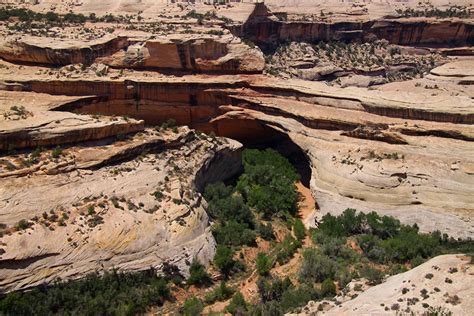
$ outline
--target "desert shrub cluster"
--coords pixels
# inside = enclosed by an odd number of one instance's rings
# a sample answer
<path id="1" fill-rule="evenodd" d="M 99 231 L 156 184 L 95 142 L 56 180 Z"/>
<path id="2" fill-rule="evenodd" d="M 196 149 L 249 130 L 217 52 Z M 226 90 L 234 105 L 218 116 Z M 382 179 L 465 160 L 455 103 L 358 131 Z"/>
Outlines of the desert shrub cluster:
<path id="1" fill-rule="evenodd" d="M 161 305 L 167 300 L 171 298 L 170 290 L 168 284 L 168 279 L 157 275 L 156 271 L 149 270 L 144 272 L 132 273 L 120 273 L 116 271 L 108 272 L 102 275 L 92 274 L 80 280 L 65 282 L 57 282 L 51 286 L 42 286 L 26 292 L 17 292 L 9 293 L 0 300 L 0 314 L 7 315 L 48 315 L 52 314 L 71 315 L 130 315 L 144 313 L 149 305 Z"/>

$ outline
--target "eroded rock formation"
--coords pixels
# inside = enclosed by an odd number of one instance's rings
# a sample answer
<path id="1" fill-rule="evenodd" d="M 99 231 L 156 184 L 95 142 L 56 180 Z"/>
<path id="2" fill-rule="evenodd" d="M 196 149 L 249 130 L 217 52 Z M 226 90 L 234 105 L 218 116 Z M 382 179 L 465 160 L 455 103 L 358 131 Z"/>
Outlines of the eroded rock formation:
<path id="1" fill-rule="evenodd" d="M 13 37 L 5 37 L 0 44 L 0 57 L 11 62 L 17 62 L 58 66 L 73 64 L 80 64 L 89 65 L 95 62 L 118 68 L 134 68 L 138 69 L 151 68 L 181 72 L 247 73 L 261 73 L 264 67 L 263 53 L 257 48 L 252 48 L 245 44 L 239 39 L 230 35 L 225 36 L 205 35 L 180 35 L 164 36 L 160 38 L 137 37 L 122 35 L 115 36 L 111 35 L 92 41 L 77 41 L 60 40 L 46 41 L 42 38 L 32 36 L 20 39 Z"/>
<path id="2" fill-rule="evenodd" d="M 474 24 L 470 21 L 461 20 L 453 21 L 448 20 L 438 21 L 432 19 L 420 18 L 415 20 L 411 19 L 389 19 L 346 21 L 288 21 L 280 20 L 269 11 L 264 3 L 258 3 L 249 18 L 240 26 L 233 27 L 232 31 L 237 35 L 244 36 L 258 43 L 268 44 L 283 41 L 302 41 L 306 42 L 329 41 L 351 41 L 355 40 L 364 41 L 379 39 L 384 39 L 394 44 L 407 45 L 447 44 L 467 44 L 472 45 L 474 38 Z"/>
<path id="3" fill-rule="evenodd" d="M 2 257 L 0 263 L 0 285 L 3 291 L 18 290 L 58 279 L 77 278 L 98 270 L 115 268 L 125 271 L 143 270 L 152 267 L 160 269 L 164 263 L 175 265 L 185 272 L 189 263 L 195 257 L 204 263 L 209 262 L 214 253 L 214 240 L 210 232 L 204 201 L 196 189 L 210 180 L 220 180 L 239 171 L 239 165 L 227 163 L 239 157 L 240 144 L 230 140 L 201 137 L 185 128 L 180 128 L 177 132 L 145 130 L 126 140 L 94 143 L 68 147 L 56 159 L 44 152 L 26 167 L 18 167 L 16 174 L 6 174 L 2 170 L 1 205 L 0 221 L 11 228 L 12 232 L 3 236 Z M 27 229 L 16 231 L 12 228 L 22 219 L 27 219 L 30 223 Z M 226 173 L 218 172 L 223 163 L 226 167 Z"/>
<path id="4" fill-rule="evenodd" d="M 205 184 L 235 175 L 241 168 L 239 156 L 242 145 L 270 143 L 296 150 L 307 159 L 311 171 L 308 182 L 318 208 L 305 224 L 316 225 L 315 218 L 326 213 L 338 214 L 348 208 L 394 216 L 407 224 L 417 224 L 423 232 L 437 230 L 455 237 L 473 237 L 474 152 L 473 64 L 470 47 L 445 47 L 450 44 L 472 45 L 472 20 L 382 19 L 344 22 L 336 21 L 321 22 L 281 21 L 261 4 L 253 5 L 242 26 L 229 22 L 226 29 L 260 43 L 269 44 L 281 41 L 356 40 L 384 39 L 397 44 L 443 44 L 441 52 L 446 55 L 464 55 L 460 60 L 443 59 L 444 65 L 437 67 L 435 62 L 416 79 L 403 81 L 372 80 L 374 73 L 365 73 L 339 84 L 331 79 L 343 69 L 334 67 L 308 69 L 305 79 L 329 81 L 322 83 L 264 75 L 265 59 L 259 48 L 228 32 L 219 19 L 218 29 L 193 33 L 183 26 L 183 32 L 154 33 L 142 30 L 117 30 L 111 35 L 91 41 L 26 35 L 21 38 L 9 35 L 3 38 L 0 49 L 0 220 L 2 233 L 0 249 L 0 292 L 23 289 L 58 279 L 79 278 L 90 272 L 114 267 L 124 271 L 144 270 L 152 266 L 159 269 L 166 263 L 177 265 L 184 273 L 194 257 L 206 264 L 213 257 L 215 244 L 201 191 Z M 428 54 L 436 48 L 405 49 L 410 54 Z M 374 84 L 348 84 L 361 78 Z M 306 66 L 295 60 L 297 68 Z"/>

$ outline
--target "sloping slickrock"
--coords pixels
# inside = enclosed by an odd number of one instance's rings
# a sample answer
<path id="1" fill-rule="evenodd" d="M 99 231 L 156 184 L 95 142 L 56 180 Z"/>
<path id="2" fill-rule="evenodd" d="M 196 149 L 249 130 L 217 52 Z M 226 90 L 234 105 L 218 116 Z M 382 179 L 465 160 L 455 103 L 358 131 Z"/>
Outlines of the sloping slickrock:
<path id="1" fill-rule="evenodd" d="M 100 145 L 76 146 L 65 149 L 60 158 L 50 159 L 49 164 L 61 165 L 65 160 L 73 167 L 53 175 L 39 171 L 31 173 L 28 177 L 7 177 L 2 179 L 0 190 L 0 222 L 7 225 L 2 241 L 0 260 L 0 286 L 3 291 L 19 290 L 57 279 L 78 278 L 97 270 L 116 268 L 122 271 L 137 271 L 153 267 L 160 269 L 164 263 L 175 264 L 185 273 L 190 262 L 196 257 L 204 263 L 212 259 L 215 245 L 209 226 L 204 201 L 196 189 L 195 181 L 202 183 L 206 178 L 218 180 L 224 175 L 213 169 L 214 161 L 218 165 L 225 161 L 228 176 L 239 170 L 239 152 L 241 145 L 233 140 L 203 138 L 181 127 L 177 132 L 148 130 L 119 142 L 116 147 L 122 150 L 110 151 Z M 31 222 L 31 227 L 18 230 L 13 227 L 21 218 Z M 132 154 L 129 149 L 144 144 L 151 145 Z M 39 159 L 46 160 L 48 156 L 42 155 Z M 94 169 L 83 169 L 88 166 Z"/>
<path id="2" fill-rule="evenodd" d="M 325 314 L 330 315 L 395 315 L 398 311 L 407 313 L 412 312 L 419 314 L 427 311 L 429 307 L 423 307 L 423 303 L 435 308 L 443 308 L 451 312 L 455 315 L 472 315 L 474 290 L 472 285 L 474 281 L 473 264 L 469 262 L 470 258 L 463 255 L 442 255 L 434 258 L 407 272 L 395 275 L 389 278 L 381 284 L 371 288 L 362 293 L 356 298 L 331 309 Z"/>

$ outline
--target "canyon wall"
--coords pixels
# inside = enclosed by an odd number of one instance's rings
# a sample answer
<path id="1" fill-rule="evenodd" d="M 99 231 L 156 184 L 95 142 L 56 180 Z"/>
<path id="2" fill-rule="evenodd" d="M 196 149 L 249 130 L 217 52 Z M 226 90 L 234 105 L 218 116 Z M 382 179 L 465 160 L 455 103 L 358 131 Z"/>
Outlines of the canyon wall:
<path id="1" fill-rule="evenodd" d="M 108 55 L 128 46 L 128 39 L 125 37 L 118 37 L 106 37 L 94 41 L 84 42 L 62 42 L 58 41 L 46 42 L 40 38 L 33 37 L 22 39 L 14 39 L 6 37 L 0 43 L 0 57 L 8 61 L 32 64 L 40 64 L 60 66 L 79 63 L 86 64 L 92 64 L 96 58 Z"/>
<path id="2" fill-rule="evenodd" d="M 7 37 L 0 42 L 0 57 L 11 62 L 57 66 L 64 66 L 72 64 L 79 64 L 89 65 L 93 63 L 100 63 L 117 68 L 148 69 L 154 69 L 175 72 L 232 73 L 262 73 L 265 64 L 262 52 L 258 48 L 248 46 L 239 39 L 229 34 L 223 36 L 213 35 L 175 35 L 152 39 L 147 39 L 124 36 L 105 37 L 95 41 L 54 40 L 47 42 L 40 38 L 31 36 L 20 40 L 13 37 Z"/>
<path id="3" fill-rule="evenodd" d="M 117 53 L 97 60 L 110 66 L 118 68 L 148 69 L 153 68 L 164 70 L 176 70 L 196 72 L 227 73 L 257 73 L 262 72 L 264 65 L 263 54 L 257 49 L 242 43 L 239 39 L 229 36 L 219 37 L 221 36 L 202 35 L 197 38 L 196 36 L 174 36 L 149 40 L 129 46 L 128 48 Z"/>
<path id="4" fill-rule="evenodd" d="M 105 114 L 112 114 L 133 113 L 133 107 L 137 109 L 137 118 L 150 120 L 151 124 L 158 123 L 153 118 L 153 112 L 168 109 L 177 117 L 179 123 L 189 124 L 188 118 L 204 118 L 208 115 L 218 113 L 219 105 L 235 104 L 240 101 L 233 96 L 241 94 L 239 89 L 249 89 L 262 93 L 267 93 L 295 100 L 299 100 L 318 105 L 343 108 L 371 113 L 387 117 L 467 124 L 474 124 L 474 114 L 464 108 L 471 103 L 469 98 L 459 96 L 458 107 L 449 109 L 437 106 L 446 102 L 442 96 L 432 96 L 429 101 L 415 101 L 420 105 L 414 105 L 401 100 L 399 95 L 395 93 L 383 93 L 362 89 L 347 89 L 334 87 L 326 88 L 315 83 L 310 83 L 297 86 L 304 81 L 294 81 L 297 85 L 288 85 L 286 80 L 276 80 L 258 76 L 251 77 L 238 77 L 227 80 L 212 81 L 206 80 L 158 80 L 151 82 L 143 80 L 104 80 L 98 81 L 76 80 L 28 80 L 6 81 L 5 89 L 45 93 L 55 95 L 66 95 L 73 96 L 96 95 L 97 99 L 83 99 L 64 104 L 58 109 L 71 110 L 95 104 L 95 107 L 80 109 L 88 113 L 102 113 L 102 111 L 96 112 L 101 106 Z M 176 106 L 191 106 L 194 112 L 180 112 Z M 356 126 L 348 125 L 343 130 L 351 129 Z M 138 109 L 146 111 L 139 115 Z M 340 129 L 342 125 L 337 125 L 334 129 Z M 309 89 L 313 84 L 317 89 Z M 113 102 L 113 106 L 104 104 Z M 417 94 L 413 94 L 413 98 L 417 98 Z M 201 109 L 203 114 L 197 114 Z M 157 113 L 156 117 L 163 117 Z M 319 123 L 324 125 L 324 120 Z M 149 108 L 154 104 L 155 108 Z"/>
<path id="5" fill-rule="evenodd" d="M 260 44 L 268 44 L 283 41 L 300 41 L 309 42 L 341 40 L 350 41 L 354 40 L 363 41 L 370 41 L 376 39 L 384 39 L 393 44 L 406 45 L 430 45 L 434 44 L 449 45 L 465 45 L 474 43 L 474 23 L 470 20 L 455 19 L 451 20 L 438 20 L 425 18 L 407 19 L 390 19 L 340 22 L 308 21 L 280 21 L 266 9 L 264 3 L 259 3 L 244 25 L 232 27 L 231 31 L 235 34 Z"/>

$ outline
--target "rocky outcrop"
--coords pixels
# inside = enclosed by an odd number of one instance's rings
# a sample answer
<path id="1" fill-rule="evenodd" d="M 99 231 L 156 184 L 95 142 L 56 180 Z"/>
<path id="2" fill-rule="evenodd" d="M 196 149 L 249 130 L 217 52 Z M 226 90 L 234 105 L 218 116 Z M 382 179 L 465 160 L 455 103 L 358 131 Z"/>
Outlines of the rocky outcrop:
<path id="1" fill-rule="evenodd" d="M 394 44 L 407 45 L 425 45 L 429 44 L 458 45 L 472 44 L 474 37 L 474 24 L 468 20 L 444 20 L 438 21 L 431 19 L 391 19 L 341 22 L 303 21 L 280 21 L 268 11 L 263 3 L 257 3 L 254 11 L 242 26 L 232 28 L 233 33 L 243 36 L 257 43 L 268 44 L 283 41 L 300 41 L 309 42 L 342 40 L 346 41 L 384 39 Z"/>
<path id="2" fill-rule="evenodd" d="M 84 42 L 78 41 L 70 41 L 50 40 L 46 42 L 44 38 L 34 37 L 28 37 L 20 39 L 8 37 L 4 38 L 0 44 L 0 57 L 8 61 L 35 64 L 44 64 L 58 66 L 81 63 L 84 64 L 91 64 L 96 58 L 112 54 L 129 45 L 127 37 L 106 36 L 104 38 L 93 41 Z"/>
<path id="3" fill-rule="evenodd" d="M 105 64 L 116 68 L 157 69 L 165 71 L 184 72 L 247 73 L 262 73 L 264 66 L 264 60 L 262 52 L 257 48 L 252 48 L 230 34 L 222 36 L 216 35 L 177 35 L 163 36 L 155 39 L 129 37 L 125 35 L 113 37 L 107 37 L 94 41 L 85 42 L 80 41 L 52 40 L 47 42 L 42 38 L 30 37 L 19 40 L 12 37 L 6 37 L 0 44 L 0 57 L 11 62 L 15 62 L 61 66 L 72 64 L 79 64 L 89 65 L 95 62 Z"/>
<path id="4" fill-rule="evenodd" d="M 104 117 L 100 119 L 96 116 L 80 115 L 68 112 L 50 111 L 51 105 L 58 106 L 83 99 L 81 98 L 12 92 L 0 91 L 0 97 L 2 101 L 0 108 L 0 150 L 11 150 L 16 149 L 67 144 L 101 139 L 140 131 L 144 129 L 144 122 L 121 117 Z M 18 99 L 22 101 L 18 106 Z"/>
<path id="5" fill-rule="evenodd" d="M 73 102 L 56 108 L 66 110 L 80 110 L 89 113 L 98 113 L 122 115 L 132 115 L 138 118 L 148 118 L 153 124 L 160 120 L 153 120 L 152 113 L 147 113 L 142 116 L 139 110 L 141 104 L 144 111 L 151 110 L 158 104 L 163 111 L 167 108 L 177 110 L 175 115 L 180 123 L 185 124 L 192 118 L 196 119 L 208 117 L 214 113 L 219 105 L 232 104 L 231 95 L 242 94 L 240 88 L 247 88 L 250 95 L 253 91 L 263 94 L 268 94 L 332 108 L 342 108 L 350 110 L 362 111 L 384 117 L 468 124 L 474 123 L 474 115 L 471 108 L 472 100 L 464 96 L 453 96 L 457 101 L 453 107 L 445 94 L 434 95 L 427 91 L 423 93 L 407 93 L 384 92 L 354 87 L 347 88 L 329 87 L 322 83 L 299 80 L 288 80 L 272 79 L 262 76 L 238 77 L 226 77 L 214 82 L 208 78 L 181 77 L 181 79 L 159 78 L 155 80 L 97 80 L 5 80 L 8 84 L 3 86 L 9 90 L 38 92 L 56 95 L 70 95 L 74 96 L 97 95 L 96 99 Z M 176 107 L 176 105 L 193 106 L 193 108 Z M 163 113 L 156 112 L 156 116 L 163 116 Z"/>
<path id="6" fill-rule="evenodd" d="M 0 192 L 0 220 L 7 228 L 2 238 L 0 261 L 0 287 L 2 292 L 27 288 L 58 279 L 80 278 L 93 271 L 115 268 L 121 271 L 138 271 L 153 267 L 159 270 L 164 263 L 175 265 L 185 274 L 191 261 L 195 258 L 206 264 L 213 258 L 215 244 L 210 229 L 203 199 L 196 190 L 195 178 L 202 184 L 206 180 L 223 180 L 226 174 L 217 173 L 207 176 L 206 171 L 213 172 L 213 161 L 221 165 L 228 154 L 232 161 L 239 154 L 241 144 L 223 139 L 202 139 L 185 128 L 179 128 L 177 132 L 148 130 L 132 137 L 109 145 L 109 150 L 100 144 L 68 147 L 61 155 L 27 177 L 3 177 Z M 31 227 L 18 231 L 12 227 L 21 219 L 29 220 Z M 238 166 L 227 164 L 229 175 L 238 170 Z M 49 157 L 45 152 L 38 157 L 39 164 Z M 59 166 L 53 174 L 46 171 L 55 169 L 53 165 Z M 54 198 L 49 194 L 54 191 Z"/>
<path id="7" fill-rule="evenodd" d="M 203 35 L 198 37 L 194 36 L 178 36 L 175 35 L 171 36 L 149 40 L 129 46 L 126 50 L 117 53 L 109 57 L 105 57 L 97 60 L 114 67 L 121 68 L 134 68 L 138 69 L 151 68 L 166 70 L 202 72 L 231 73 L 257 73 L 262 72 L 264 65 L 263 55 L 258 49 L 249 47 L 238 39 L 230 36 L 219 36 Z"/>
<path id="8" fill-rule="evenodd" d="M 470 315 L 474 304 L 470 298 L 474 295 L 474 290 L 471 285 L 474 280 L 472 271 L 474 267 L 470 261 L 470 257 L 463 255 L 442 255 L 434 258 L 406 272 L 389 277 L 385 282 L 360 293 L 352 292 L 357 297 L 349 300 L 345 297 L 336 297 L 341 304 L 335 307 L 333 302 L 326 302 L 322 304 L 311 302 L 305 307 L 301 313 L 288 315 L 369 315 L 395 315 L 401 312 L 406 313 L 422 314 L 431 311 L 450 313 L 454 315 Z"/>
<path id="9" fill-rule="evenodd" d="M 179 123 L 251 144 L 256 141 L 282 145 L 282 138 L 289 142 L 305 156 L 311 170 L 310 188 L 321 213 L 339 214 L 349 207 L 365 212 L 374 211 L 399 218 L 404 223 L 418 225 L 423 232 L 437 230 L 455 237 L 474 237 L 472 204 L 474 167 L 472 141 L 474 137 L 472 99 L 466 94 L 452 95 L 450 89 L 380 90 L 351 87 L 345 88 L 301 80 L 284 80 L 261 75 L 193 76 L 152 76 L 147 71 L 131 72 L 124 78 L 106 78 L 87 73 L 81 78 L 52 78 L 41 71 L 34 74 L 14 65 L 0 69 L 2 83 L 2 110 L 16 112 L 10 107 L 21 104 L 25 106 L 25 116 L 14 114 L 7 124 L 24 124 L 42 118 L 49 124 L 59 118 L 65 118 L 57 126 L 47 129 L 61 135 L 69 119 L 82 120 L 88 124 L 136 124 L 142 129 L 144 123 L 154 125 L 173 117 Z M 170 129 L 154 128 L 128 135 L 85 143 L 79 137 L 77 146 L 71 144 L 60 154 L 45 149 L 36 159 L 31 151 L 7 155 L 0 159 L 0 222 L 7 224 L 2 240 L 4 253 L 0 259 L 0 285 L 6 290 L 24 288 L 60 277 L 76 278 L 96 269 L 116 267 L 126 271 L 135 271 L 153 266 L 159 268 L 164 261 L 175 264 L 185 271 L 186 265 L 196 255 L 204 261 L 212 257 L 214 242 L 210 234 L 204 202 L 198 192 L 207 183 L 238 172 L 240 147 L 237 143 L 190 132 L 182 128 Z M 18 231 L 13 227 L 22 219 L 30 220 L 33 227 Z M 114 120 L 113 115 L 131 117 Z M 28 125 L 18 125 L 18 129 L 28 129 Z M 445 81 L 435 81 L 440 87 Z"/>

